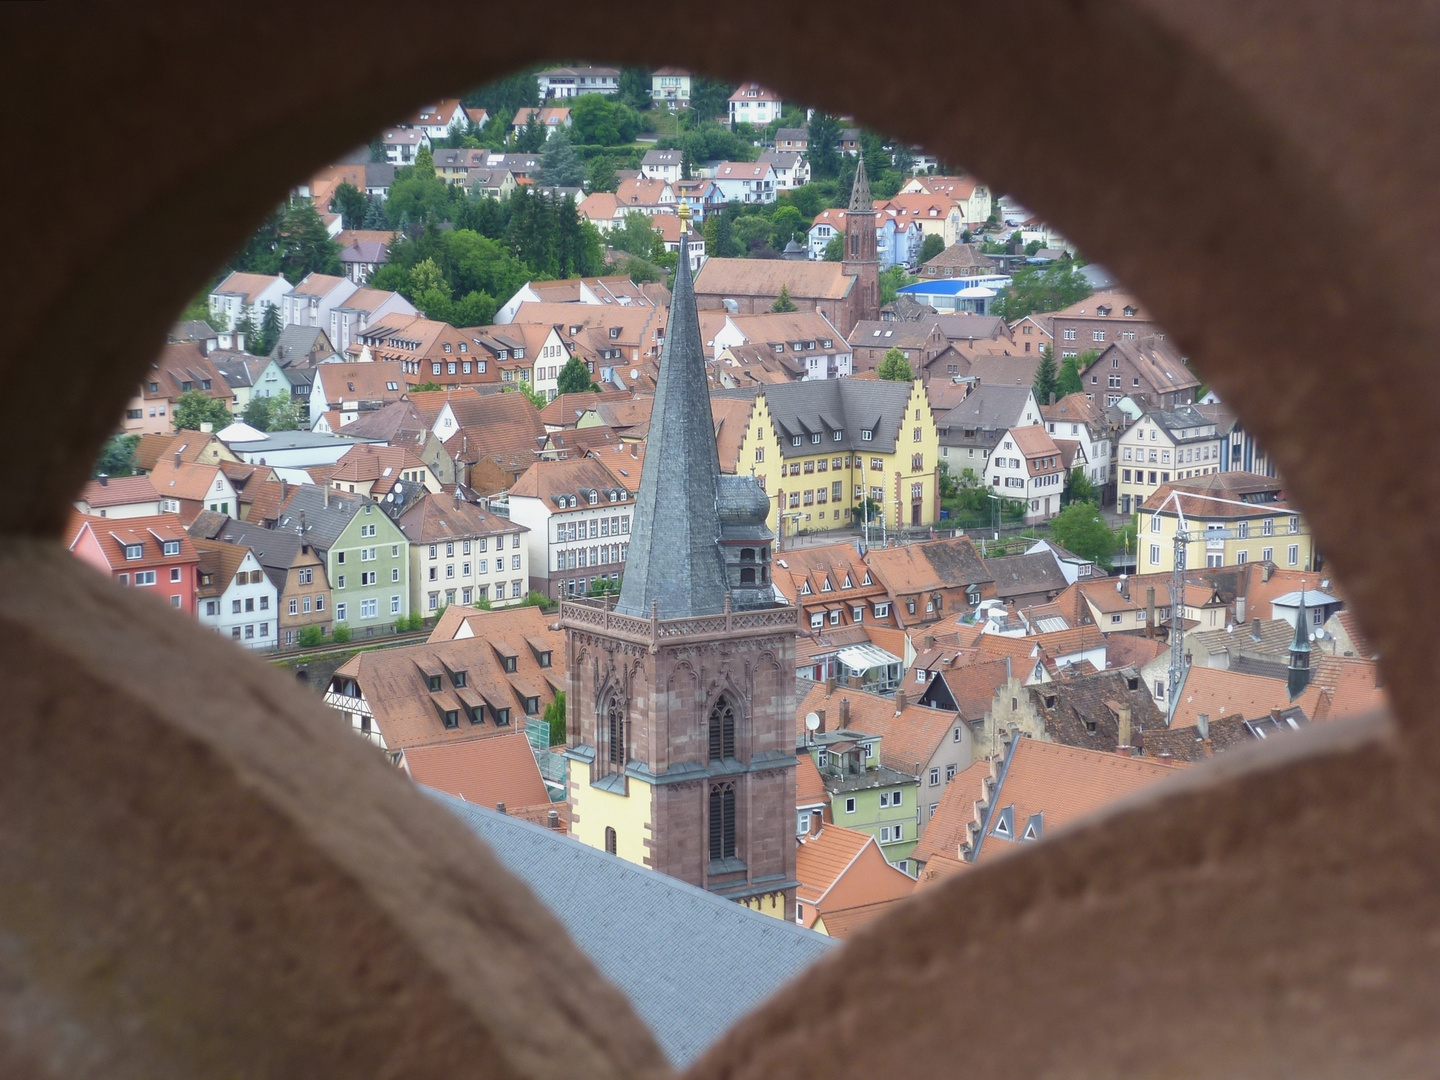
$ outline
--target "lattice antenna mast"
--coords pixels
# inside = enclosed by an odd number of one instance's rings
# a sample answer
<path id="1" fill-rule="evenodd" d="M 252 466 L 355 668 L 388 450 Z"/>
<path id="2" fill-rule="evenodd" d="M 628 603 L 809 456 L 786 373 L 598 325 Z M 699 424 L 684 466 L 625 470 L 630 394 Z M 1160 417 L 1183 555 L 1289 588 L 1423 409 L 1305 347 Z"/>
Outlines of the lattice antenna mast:
<path id="1" fill-rule="evenodd" d="M 1168 678 L 1168 699 L 1167 722 L 1173 717 L 1186 668 L 1184 657 L 1184 624 L 1183 613 L 1189 543 L 1200 537 L 1191 533 L 1181 505 L 1182 496 L 1205 500 L 1210 503 L 1253 509 L 1257 504 L 1225 499 L 1201 493 L 1172 491 L 1153 513 L 1159 513 L 1173 503 L 1177 518 L 1175 537 L 1171 594 L 1171 631 L 1170 638 L 1171 654 Z M 1206 529 L 1205 539 L 1228 539 L 1237 537 L 1234 529 Z"/>

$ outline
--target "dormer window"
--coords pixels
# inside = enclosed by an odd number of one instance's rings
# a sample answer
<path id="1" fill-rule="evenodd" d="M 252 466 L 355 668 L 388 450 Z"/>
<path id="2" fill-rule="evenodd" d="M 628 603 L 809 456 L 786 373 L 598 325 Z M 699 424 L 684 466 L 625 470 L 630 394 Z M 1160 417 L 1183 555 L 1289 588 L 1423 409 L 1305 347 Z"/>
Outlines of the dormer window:
<path id="1" fill-rule="evenodd" d="M 861 436 L 862 441 L 873 441 L 874 429 L 862 429 Z"/>
<path id="2" fill-rule="evenodd" d="M 452 348 L 450 343 L 444 343 L 442 347 L 443 348 L 443 352 L 447 354 L 451 353 Z"/>
<path id="3" fill-rule="evenodd" d="M 609 330 L 609 337 L 612 341 L 618 339 L 620 335 L 620 327 L 611 327 Z"/>
<path id="4" fill-rule="evenodd" d="M 503 659 L 503 668 L 506 673 L 515 673 L 517 669 L 517 665 L 516 657 L 512 656 L 505 656 Z"/>
<path id="5" fill-rule="evenodd" d="M 796 447 L 800 447 L 803 442 L 803 436 L 797 435 L 792 437 L 792 446 Z"/>
<path id="6" fill-rule="evenodd" d="M 427 678 L 427 685 L 429 690 L 433 692 L 439 692 L 442 688 L 442 677 L 439 675 L 429 675 Z"/>
<path id="7" fill-rule="evenodd" d="M 164 556 L 178 556 L 180 553 L 180 542 L 177 540 L 165 541 L 162 548 Z"/>
<path id="8" fill-rule="evenodd" d="M 467 673 L 464 671 L 456 671 L 452 673 L 452 679 L 453 685 L 457 688 L 464 688 L 467 684 Z"/>
<path id="9" fill-rule="evenodd" d="M 126 545 L 124 549 L 125 559 L 131 561 L 143 558 L 143 544 L 135 544 L 133 545 Z"/>
<path id="10" fill-rule="evenodd" d="M 812 444 L 820 444 L 822 440 L 822 434 L 817 432 L 812 434 L 811 439 Z"/>

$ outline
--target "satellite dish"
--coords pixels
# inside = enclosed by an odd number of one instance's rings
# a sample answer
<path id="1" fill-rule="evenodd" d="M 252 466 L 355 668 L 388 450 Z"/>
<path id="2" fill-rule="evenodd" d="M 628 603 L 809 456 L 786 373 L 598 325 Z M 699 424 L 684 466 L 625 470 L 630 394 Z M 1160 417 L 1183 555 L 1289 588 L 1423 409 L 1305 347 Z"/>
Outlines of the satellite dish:
<path id="1" fill-rule="evenodd" d="M 395 493 L 392 491 L 386 495 L 386 502 L 393 502 L 395 498 Z"/>
<path id="2" fill-rule="evenodd" d="M 817 731 L 820 725 L 820 718 L 817 712 L 808 712 L 804 720 L 807 730 L 812 732 Z"/>

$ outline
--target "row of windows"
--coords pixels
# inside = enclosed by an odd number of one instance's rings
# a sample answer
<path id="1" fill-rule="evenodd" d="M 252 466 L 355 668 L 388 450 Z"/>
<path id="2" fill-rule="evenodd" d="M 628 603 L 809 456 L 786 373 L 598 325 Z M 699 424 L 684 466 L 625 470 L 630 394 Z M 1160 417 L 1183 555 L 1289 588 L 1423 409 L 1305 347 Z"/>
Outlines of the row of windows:
<path id="1" fill-rule="evenodd" d="M 592 539 L 608 536 L 628 535 L 630 531 L 630 515 L 594 518 L 566 522 L 556 521 L 554 542 L 559 542 Z M 516 534 L 513 546 L 518 549 L 520 537 Z"/>
<path id="2" fill-rule="evenodd" d="M 459 591 L 460 602 L 467 606 L 476 600 L 490 600 L 490 585 L 480 585 L 473 587 L 465 587 Z M 524 587 L 522 580 L 512 580 L 509 584 L 511 598 L 521 598 Z M 429 611 L 435 611 L 439 609 L 441 595 L 438 591 L 429 593 L 427 598 Z M 498 601 L 506 597 L 506 582 L 497 582 L 494 586 L 494 599 Z M 447 606 L 456 602 L 457 590 L 449 589 L 444 592 L 444 602 Z"/>
<path id="3" fill-rule="evenodd" d="M 377 557 L 377 549 L 373 547 L 359 549 L 361 561 L 374 561 Z M 336 563 L 342 565 L 346 563 L 346 550 L 339 550 L 335 552 Z M 391 558 L 397 558 L 400 554 L 400 545 L 391 545 Z M 374 526 L 362 526 L 362 535 L 364 535 L 363 529 L 368 528 L 373 530 Z M 372 531 L 367 535 L 373 535 Z"/>
<path id="4" fill-rule="evenodd" d="M 555 551 L 555 570 L 582 569 L 585 567 L 624 562 L 628 554 L 628 544 L 615 544 L 586 548 L 579 548 Z M 519 569 L 517 555 L 515 569 Z"/>
<path id="5" fill-rule="evenodd" d="M 360 576 L 360 587 L 372 586 L 378 584 L 377 571 L 363 571 Z M 400 567 L 391 567 L 390 583 L 400 583 Z M 347 575 L 341 574 L 336 577 L 336 589 L 345 589 L 347 585 Z"/>
<path id="6" fill-rule="evenodd" d="M 1149 561 L 1151 566 L 1160 566 L 1162 559 L 1162 545 L 1151 544 L 1149 554 Z M 1287 550 L 1287 565 L 1293 567 L 1299 565 L 1299 545 L 1291 544 Z M 1208 554 L 1207 559 L 1207 567 L 1216 567 L 1223 566 L 1223 554 Z M 1272 562 L 1274 553 L 1272 547 L 1263 547 L 1260 552 L 1260 561 Z M 1249 560 L 1249 551 L 1241 550 L 1236 553 L 1236 565 L 1245 565 Z"/>
<path id="7" fill-rule="evenodd" d="M 489 559 L 479 559 L 474 565 L 476 574 L 484 574 L 489 572 Z M 504 556 L 497 556 L 494 565 L 494 573 L 499 574 L 504 573 L 506 568 Z M 445 567 L 445 580 L 455 579 L 456 574 L 456 568 L 454 563 L 448 563 Z M 460 573 L 462 577 L 470 577 L 472 572 L 472 562 L 463 562 L 461 566 Z M 428 569 L 428 581 L 435 581 L 439 579 L 439 567 L 431 565 Z M 521 555 L 517 554 L 511 557 L 511 570 L 521 570 Z"/>
<path id="8" fill-rule="evenodd" d="M 431 362 L 432 374 L 439 375 L 443 373 L 453 375 L 457 374 L 457 363 L 453 360 L 447 363 Z M 487 370 L 487 361 L 482 359 L 473 362 L 475 374 L 484 374 Z M 460 371 L 458 373 L 467 374 L 472 374 L 472 362 L 467 360 L 459 364 Z"/>
<path id="9" fill-rule="evenodd" d="M 366 619 L 378 617 L 378 598 L 362 599 L 360 603 L 359 618 Z M 338 622 L 343 622 L 347 620 L 348 606 L 347 602 L 336 602 L 335 607 L 335 617 Z M 390 597 L 389 614 L 401 614 L 401 596 L 397 594 Z"/>
<path id="10" fill-rule="evenodd" d="M 144 557 L 144 543 L 138 544 L 124 545 L 124 556 L 127 561 L 139 560 Z M 161 543 L 162 556 L 179 556 L 181 549 L 181 543 L 177 540 L 168 540 Z"/>
<path id="11" fill-rule="evenodd" d="M 243 640 L 251 640 L 256 638 L 257 624 L 245 624 L 243 628 Z M 270 624 L 266 622 L 258 623 L 258 637 L 263 638 L 270 638 Z M 242 627 L 237 625 L 231 629 L 232 638 L 236 640 L 242 640 Z"/>
<path id="12" fill-rule="evenodd" d="M 145 570 L 133 572 L 133 585 L 138 586 L 147 586 L 157 584 L 156 570 Z M 169 582 L 174 583 L 180 583 L 183 579 L 183 572 L 181 567 L 172 567 L 169 571 Z M 120 573 L 117 577 L 118 582 L 123 585 L 131 584 L 132 575 L 128 573 Z"/>
<path id="13" fill-rule="evenodd" d="M 291 597 L 288 601 L 288 614 L 293 616 L 312 613 L 312 599 L 309 595 L 303 597 Z M 325 598 L 323 594 L 316 594 L 313 598 L 313 608 L 315 612 L 325 611 Z"/>

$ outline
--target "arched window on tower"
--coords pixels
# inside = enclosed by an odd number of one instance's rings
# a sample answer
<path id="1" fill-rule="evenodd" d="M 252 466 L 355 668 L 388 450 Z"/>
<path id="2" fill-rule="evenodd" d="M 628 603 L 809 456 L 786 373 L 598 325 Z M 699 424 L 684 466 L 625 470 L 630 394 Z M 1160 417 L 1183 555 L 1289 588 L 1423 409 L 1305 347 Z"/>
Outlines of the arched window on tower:
<path id="1" fill-rule="evenodd" d="M 617 853 L 617 837 L 616 830 L 612 827 L 606 827 L 605 832 L 605 848 L 606 852 L 613 855 Z"/>
<path id="2" fill-rule="evenodd" d="M 616 771 L 626 764 L 625 723 L 623 713 L 618 699 L 612 696 L 607 705 L 605 718 L 606 722 L 607 753 L 606 760 Z"/>
<path id="3" fill-rule="evenodd" d="M 712 861 L 736 857 L 736 792 L 733 782 L 711 786 L 709 798 L 709 856 Z"/>
<path id="4" fill-rule="evenodd" d="M 733 707 L 726 696 L 721 696 L 712 708 L 709 718 L 709 761 L 715 761 L 735 757 L 735 715 Z"/>

